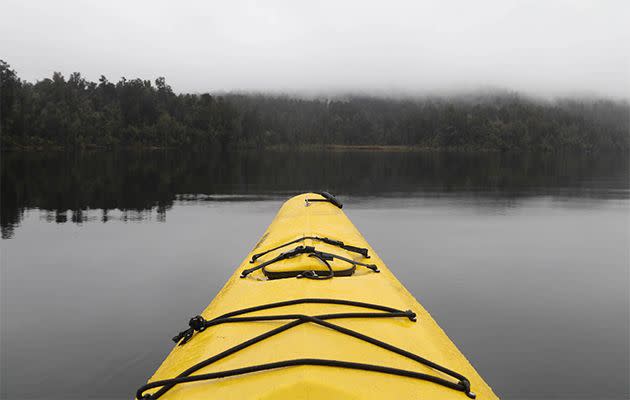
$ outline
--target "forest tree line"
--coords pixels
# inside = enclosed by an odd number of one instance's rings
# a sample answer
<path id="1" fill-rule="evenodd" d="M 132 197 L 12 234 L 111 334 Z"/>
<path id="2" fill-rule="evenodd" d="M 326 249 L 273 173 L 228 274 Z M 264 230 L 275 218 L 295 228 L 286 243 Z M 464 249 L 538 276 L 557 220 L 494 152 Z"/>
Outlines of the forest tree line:
<path id="1" fill-rule="evenodd" d="M 122 78 L 115 84 L 102 75 L 97 83 L 89 81 L 76 72 L 65 78 L 61 73 L 33 83 L 22 80 L 6 62 L 0 60 L 0 144 L 3 149 L 16 148 L 149 146 L 153 147 L 230 146 L 260 147 L 274 145 L 394 145 L 438 149 L 520 151 L 628 151 L 630 147 L 630 106 L 628 102 L 596 99 L 568 99 L 544 101 L 507 93 L 449 97 L 441 96 L 414 98 L 385 98 L 358 96 L 307 99 L 276 95 L 238 94 L 215 95 L 207 94 L 176 94 L 162 77 L 154 81 Z"/>

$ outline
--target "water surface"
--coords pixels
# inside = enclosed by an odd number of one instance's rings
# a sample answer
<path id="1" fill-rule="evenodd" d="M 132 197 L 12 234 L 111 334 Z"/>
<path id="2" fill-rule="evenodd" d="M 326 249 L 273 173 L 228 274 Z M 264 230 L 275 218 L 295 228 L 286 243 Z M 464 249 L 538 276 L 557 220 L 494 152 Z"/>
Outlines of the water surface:
<path id="1" fill-rule="evenodd" d="M 425 306 L 496 392 L 505 399 L 624 399 L 629 397 L 629 282 L 630 204 L 628 161 L 624 156 L 599 157 L 472 154 L 253 151 L 234 153 L 143 152 L 89 153 L 5 153 L 2 158 L 1 381 L 2 399 L 129 398 L 155 369 L 171 348 L 170 336 L 185 327 L 189 317 L 203 310 L 263 232 L 286 197 L 307 190 L 332 190 L 346 203 L 344 210 L 396 275 Z"/>

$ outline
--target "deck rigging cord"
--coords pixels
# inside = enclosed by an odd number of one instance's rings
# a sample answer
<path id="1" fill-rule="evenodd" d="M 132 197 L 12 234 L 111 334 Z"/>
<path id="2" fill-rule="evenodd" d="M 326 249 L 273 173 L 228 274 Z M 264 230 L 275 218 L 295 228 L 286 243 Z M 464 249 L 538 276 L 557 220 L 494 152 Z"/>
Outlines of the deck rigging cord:
<path id="1" fill-rule="evenodd" d="M 349 269 L 333 272 L 334 275 L 343 276 L 351 275 L 357 266 L 362 266 L 376 272 L 380 272 L 378 268 L 375 264 L 369 264 L 361 262 L 342 256 L 335 254 L 317 250 L 312 246 L 306 246 L 300 245 L 291 250 L 281 253 L 275 257 L 260 264 L 254 267 L 246 269 L 242 271 L 240 277 L 244 278 L 253 272 L 262 269 L 266 276 L 272 279 L 276 279 L 284 277 L 303 275 L 304 271 L 292 271 L 284 273 L 275 273 L 266 271 L 266 267 L 279 261 L 292 258 L 304 254 L 308 254 L 323 261 L 332 270 L 327 262 L 336 259 L 346 262 L 353 266 Z"/>
<path id="2" fill-rule="evenodd" d="M 254 263 L 257 259 L 271 252 L 287 246 L 293 244 L 307 240 L 313 240 L 318 241 L 334 246 L 341 248 L 348 251 L 357 253 L 363 255 L 364 258 L 370 258 L 368 253 L 368 249 L 350 245 L 348 245 L 341 241 L 328 238 L 329 237 L 309 236 L 304 236 L 297 239 L 287 242 L 275 247 L 253 255 L 249 263 Z"/>
<path id="3" fill-rule="evenodd" d="M 470 382 L 465 376 L 408 351 L 350 329 L 328 322 L 333 319 L 360 318 L 394 318 L 407 317 L 411 322 L 416 322 L 416 314 L 410 310 L 404 311 L 385 306 L 341 299 L 305 298 L 266 304 L 234 311 L 209 320 L 198 315 L 189 321 L 189 328 L 176 335 L 173 340 L 182 346 L 192 339 L 195 332 L 201 332 L 212 326 L 228 323 L 289 320 L 289 322 L 241 343 L 196 364 L 181 373 L 177 377 L 151 382 L 139 388 L 136 393 L 136 400 L 156 400 L 175 386 L 183 383 L 215 379 L 281 368 L 306 365 L 332 367 L 376 372 L 428 381 L 465 393 L 468 397 L 473 399 L 477 396 L 471 391 Z M 286 360 L 223 371 L 196 375 L 191 374 L 224 358 L 246 348 L 304 323 L 313 323 L 377 346 L 400 355 L 457 379 L 456 382 L 425 373 L 376 365 L 336 360 L 309 358 Z M 265 315 L 261 316 L 240 316 L 253 312 L 298 304 L 333 304 L 363 308 L 382 312 L 361 312 L 326 314 L 314 316 L 299 314 Z M 145 392 L 159 387 L 155 393 L 145 393 Z"/>

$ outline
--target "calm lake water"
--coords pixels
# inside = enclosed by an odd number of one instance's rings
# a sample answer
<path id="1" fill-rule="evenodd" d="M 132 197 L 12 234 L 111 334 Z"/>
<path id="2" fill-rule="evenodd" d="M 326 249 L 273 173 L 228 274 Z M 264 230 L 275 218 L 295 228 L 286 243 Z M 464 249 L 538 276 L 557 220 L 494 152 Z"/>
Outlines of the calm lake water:
<path id="1" fill-rule="evenodd" d="M 629 397 L 630 176 L 627 156 L 520 155 L 293 151 L 186 153 L 156 151 L 103 153 L 2 153 L 1 210 L 1 394 L 3 399 L 128 399 L 157 367 L 172 346 L 171 337 L 187 324 L 188 318 L 204 309 L 267 227 L 285 198 L 307 190 L 330 190 L 344 202 L 346 213 L 397 276 L 434 317 L 499 395 L 506 399 L 625 399 Z"/>

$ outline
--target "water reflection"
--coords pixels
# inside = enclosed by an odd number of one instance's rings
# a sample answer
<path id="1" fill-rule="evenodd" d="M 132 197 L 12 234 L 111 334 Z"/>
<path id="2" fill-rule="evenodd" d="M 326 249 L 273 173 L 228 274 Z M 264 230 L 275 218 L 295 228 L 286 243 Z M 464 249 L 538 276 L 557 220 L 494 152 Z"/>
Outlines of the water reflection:
<path id="1" fill-rule="evenodd" d="M 629 182 L 628 159 L 626 155 L 585 156 L 581 155 L 497 154 L 340 151 L 214 151 L 206 152 L 157 151 L 81 152 L 76 153 L 10 152 L 2 154 L 1 206 L 0 223 L 3 238 L 11 238 L 22 220 L 26 209 L 46 210 L 44 220 L 57 223 L 99 221 L 106 222 L 113 218 L 129 221 L 143 220 L 154 211 L 158 221 L 163 221 L 176 200 L 189 201 L 230 201 L 266 199 L 309 190 L 328 190 L 341 195 L 404 197 L 412 193 L 424 196 L 450 196 L 465 192 L 467 197 L 474 196 L 514 199 L 536 195 L 546 195 L 563 197 L 628 198 Z"/>

